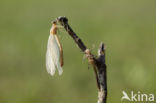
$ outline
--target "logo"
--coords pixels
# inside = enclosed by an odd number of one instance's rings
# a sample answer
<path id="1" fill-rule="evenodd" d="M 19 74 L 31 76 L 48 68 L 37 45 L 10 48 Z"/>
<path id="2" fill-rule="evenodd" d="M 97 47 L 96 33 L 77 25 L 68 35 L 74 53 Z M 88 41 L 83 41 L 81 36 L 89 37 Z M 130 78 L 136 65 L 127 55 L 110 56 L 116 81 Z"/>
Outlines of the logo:
<path id="1" fill-rule="evenodd" d="M 142 93 L 139 91 L 136 93 L 133 92 L 135 91 L 131 91 L 130 95 L 129 95 L 124 91 L 122 91 L 123 97 L 122 95 L 121 101 L 125 100 L 132 101 L 141 101 L 150 102 L 154 101 L 154 94 L 148 94 Z"/>

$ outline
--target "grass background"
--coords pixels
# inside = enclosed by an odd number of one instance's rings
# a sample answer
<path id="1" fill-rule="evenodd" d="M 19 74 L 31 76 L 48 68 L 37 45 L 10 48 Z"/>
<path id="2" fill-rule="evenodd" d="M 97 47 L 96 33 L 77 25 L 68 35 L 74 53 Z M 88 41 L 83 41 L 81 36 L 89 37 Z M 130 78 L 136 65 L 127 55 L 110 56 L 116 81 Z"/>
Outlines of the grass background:
<path id="1" fill-rule="evenodd" d="M 83 55 L 65 31 L 59 31 L 61 36 L 61 40 L 64 50 L 64 56 L 65 64 L 63 68 L 64 72 L 62 76 L 58 76 L 58 72 L 53 78 L 46 72 L 45 63 L 45 59 L 46 47 L 52 20 L 59 16 L 65 16 L 69 18 L 69 23 L 74 30 L 89 48 L 95 47 L 92 52 L 96 54 L 99 43 L 102 41 L 107 45 L 107 55 L 106 59 L 107 64 L 108 86 L 108 103 L 121 103 L 122 90 L 124 90 L 128 93 L 133 90 L 137 93 L 137 91 L 141 91 L 141 93 L 156 93 L 156 84 L 155 80 L 156 76 L 156 64 L 155 60 L 156 56 L 156 0 L 79 0 L 70 0 L 66 1 L 60 0 L 5 0 L 1 0 L 0 3 L 0 103 L 96 103 L 97 99 L 97 90 L 95 82 L 95 79 L 92 68 L 88 70 L 88 64 L 86 59 L 83 59 Z M 127 103 L 127 101 L 123 102 Z"/>

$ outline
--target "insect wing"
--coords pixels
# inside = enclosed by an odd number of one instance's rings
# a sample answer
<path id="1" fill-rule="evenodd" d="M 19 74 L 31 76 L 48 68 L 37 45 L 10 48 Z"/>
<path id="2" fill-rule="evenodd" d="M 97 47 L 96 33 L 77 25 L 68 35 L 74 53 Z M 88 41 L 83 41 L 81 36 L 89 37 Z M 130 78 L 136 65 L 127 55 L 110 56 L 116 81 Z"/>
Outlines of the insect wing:
<path id="1" fill-rule="evenodd" d="M 48 41 L 47 49 L 46 60 L 46 67 L 49 74 L 54 75 L 57 67 L 59 74 L 60 75 L 61 75 L 63 71 L 60 65 L 59 59 L 60 57 L 60 52 L 59 47 L 56 40 L 55 35 L 50 35 Z"/>

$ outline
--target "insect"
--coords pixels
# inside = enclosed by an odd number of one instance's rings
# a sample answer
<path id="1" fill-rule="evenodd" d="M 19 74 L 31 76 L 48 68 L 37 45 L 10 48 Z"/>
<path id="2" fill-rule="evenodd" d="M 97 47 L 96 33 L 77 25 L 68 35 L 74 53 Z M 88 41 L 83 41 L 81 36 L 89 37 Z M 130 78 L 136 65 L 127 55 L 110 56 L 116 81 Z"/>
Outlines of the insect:
<path id="1" fill-rule="evenodd" d="M 62 46 L 59 39 L 57 35 L 57 30 L 58 28 L 56 24 L 56 21 L 53 21 L 52 24 L 52 26 L 50 30 L 50 33 L 47 46 L 46 59 L 46 68 L 48 73 L 53 76 L 55 73 L 56 69 L 58 69 L 58 72 L 60 76 L 63 72 L 62 65 L 63 67 L 63 51 Z"/>
<path id="2" fill-rule="evenodd" d="M 95 62 L 93 58 L 93 55 L 92 55 L 90 50 L 88 49 L 86 49 L 85 52 L 86 56 L 88 59 L 88 61 L 93 67 L 96 78 L 97 86 L 99 90 L 100 88 L 100 86 L 98 78 L 97 69 Z"/>

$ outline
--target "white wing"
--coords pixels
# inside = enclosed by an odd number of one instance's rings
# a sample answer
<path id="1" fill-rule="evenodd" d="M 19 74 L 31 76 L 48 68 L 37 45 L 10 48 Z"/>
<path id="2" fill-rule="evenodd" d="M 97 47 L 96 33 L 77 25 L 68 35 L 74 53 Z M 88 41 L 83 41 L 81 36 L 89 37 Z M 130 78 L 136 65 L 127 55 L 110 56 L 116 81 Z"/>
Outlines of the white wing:
<path id="1" fill-rule="evenodd" d="M 60 52 L 59 47 L 57 43 L 55 35 L 51 35 L 51 33 L 48 40 L 47 50 L 46 57 L 46 67 L 49 74 L 54 75 L 57 67 L 59 74 L 60 75 L 61 75 L 63 71 L 60 65 Z"/>

